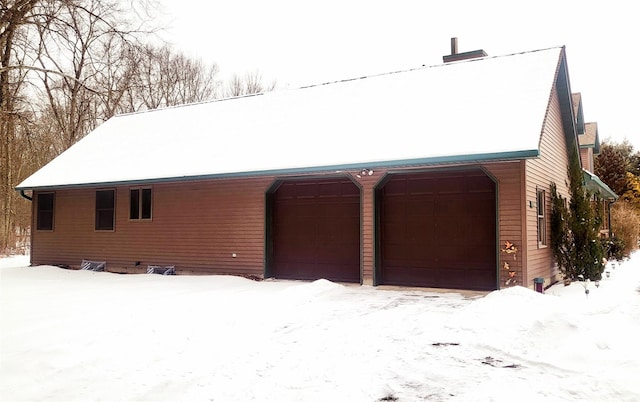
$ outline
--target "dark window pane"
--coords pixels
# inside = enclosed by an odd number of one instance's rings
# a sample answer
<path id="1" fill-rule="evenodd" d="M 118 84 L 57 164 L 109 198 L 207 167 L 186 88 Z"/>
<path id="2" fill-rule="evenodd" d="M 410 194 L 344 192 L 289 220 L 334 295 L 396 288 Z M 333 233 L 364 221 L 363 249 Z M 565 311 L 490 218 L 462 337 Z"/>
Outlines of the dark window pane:
<path id="1" fill-rule="evenodd" d="M 53 230 L 54 202 L 54 193 L 45 193 L 37 195 L 37 230 Z"/>
<path id="2" fill-rule="evenodd" d="M 152 198 L 152 194 L 151 189 L 143 189 L 142 192 L 142 200 L 141 204 L 142 214 L 141 218 L 144 219 L 151 219 Z"/>
<path id="3" fill-rule="evenodd" d="M 44 193 L 42 194 L 38 194 L 38 205 L 41 210 L 53 211 L 54 201 L 54 193 Z"/>
<path id="4" fill-rule="evenodd" d="M 97 218 L 97 225 L 96 230 L 113 230 L 113 211 L 106 210 L 97 211 L 96 220 Z"/>
<path id="5" fill-rule="evenodd" d="M 96 209 L 113 209 L 114 205 L 115 195 L 115 190 L 100 190 L 96 192 Z"/>
<path id="6" fill-rule="evenodd" d="M 139 207 L 140 203 L 140 198 L 139 200 L 140 194 L 140 190 L 136 189 L 132 189 L 131 191 L 130 189 L 130 219 L 139 219 L 140 215 Z"/>
<path id="7" fill-rule="evenodd" d="M 96 230 L 113 230 L 114 226 L 115 193 L 115 190 L 100 190 L 96 192 Z"/>

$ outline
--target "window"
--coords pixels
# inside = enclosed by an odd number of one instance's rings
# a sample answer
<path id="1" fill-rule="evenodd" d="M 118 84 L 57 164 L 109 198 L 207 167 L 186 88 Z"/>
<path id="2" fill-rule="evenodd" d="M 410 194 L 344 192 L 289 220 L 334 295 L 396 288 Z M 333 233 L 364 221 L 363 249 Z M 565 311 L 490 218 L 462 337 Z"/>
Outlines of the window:
<path id="1" fill-rule="evenodd" d="M 114 230 L 115 206 L 115 190 L 98 190 L 96 193 L 96 203 L 95 226 L 95 230 Z"/>
<path id="2" fill-rule="evenodd" d="M 547 244 L 546 227 L 546 195 L 544 190 L 537 190 L 537 220 L 538 242 L 538 246 L 543 246 Z"/>
<path id="3" fill-rule="evenodd" d="M 130 214 L 129 218 L 132 220 L 147 220 L 151 219 L 152 215 L 152 192 L 151 188 L 145 188 L 141 189 L 130 189 Z"/>
<path id="4" fill-rule="evenodd" d="M 53 230 L 54 214 L 54 209 L 55 193 L 37 193 L 37 230 L 49 231 Z"/>

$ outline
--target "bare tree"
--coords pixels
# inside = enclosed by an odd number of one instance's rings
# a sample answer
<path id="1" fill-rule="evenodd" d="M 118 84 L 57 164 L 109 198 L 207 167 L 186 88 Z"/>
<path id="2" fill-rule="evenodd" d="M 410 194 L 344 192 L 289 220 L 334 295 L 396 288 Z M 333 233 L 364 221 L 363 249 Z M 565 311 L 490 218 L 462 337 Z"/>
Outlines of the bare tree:
<path id="1" fill-rule="evenodd" d="M 247 73 L 242 77 L 236 74 L 233 75 L 227 84 L 225 94 L 228 97 L 233 97 L 254 94 L 271 91 L 275 89 L 276 83 L 275 81 L 267 84 L 264 84 L 262 74 L 258 71 L 257 71 Z"/>
<path id="2" fill-rule="evenodd" d="M 91 110 L 96 110 L 89 95 L 96 92 L 91 86 L 96 71 L 92 66 L 97 60 L 94 51 L 98 43 L 106 41 L 111 36 L 123 41 L 134 41 L 140 28 L 133 28 L 120 11 L 121 2 L 117 0 L 1 0 L 0 5 L 0 141 L 0 206 L 2 210 L 0 217 L 0 252 L 9 246 L 10 238 L 16 227 L 16 205 L 20 201 L 13 190 L 14 186 L 38 167 L 26 163 L 21 152 L 36 131 L 33 127 L 39 115 L 27 106 L 36 102 L 25 102 L 20 99 L 36 96 L 41 91 L 45 91 L 48 101 L 48 110 L 44 113 L 53 117 L 51 130 L 61 135 L 62 147 L 67 147 L 79 139 L 95 123 L 88 120 Z M 29 225 L 27 220 L 18 225 Z"/>
<path id="3" fill-rule="evenodd" d="M 221 95 L 232 96 L 243 95 L 273 90 L 275 83 L 265 85 L 259 72 L 245 74 L 242 78 L 234 77 L 225 89 L 217 77 L 219 71 L 217 65 L 190 58 L 168 46 L 148 46 L 142 42 L 152 30 L 144 27 L 154 0 L 8 0 L 0 0 L 0 205 L 0 253 L 14 242 L 13 235 L 17 229 L 28 227 L 30 223 L 30 205 L 13 190 L 20 181 L 80 139 L 98 125 L 117 114 L 211 100 Z M 138 12 L 131 13 L 131 6 Z"/>
<path id="4" fill-rule="evenodd" d="M 130 102 L 128 96 L 138 70 L 139 57 L 136 50 L 137 46 L 130 43 L 118 41 L 116 37 L 112 36 L 109 41 L 101 44 L 101 57 L 92 65 L 95 70 L 94 84 L 98 91 L 96 95 L 97 99 L 93 104 L 92 113 L 97 124 L 110 118 L 119 113 L 125 113 L 135 111 Z"/>
<path id="5" fill-rule="evenodd" d="M 20 136 L 19 129 L 22 120 L 27 118 L 21 110 L 24 106 L 23 99 L 25 73 L 19 70 L 11 68 L 14 61 L 20 62 L 24 57 L 25 40 L 26 34 L 20 28 L 33 6 L 34 1 L 17 1 L 12 3 L 2 3 L 0 7 L 0 142 L 0 205 L 2 212 L 0 219 L 0 252 L 6 249 L 13 238 L 16 214 L 16 198 L 12 188 L 21 165 L 19 159 L 15 156 L 20 148 L 18 140 Z"/>
<path id="6" fill-rule="evenodd" d="M 133 56 L 136 57 L 135 64 L 137 68 L 133 83 L 129 88 L 129 99 L 132 110 L 151 109 L 210 100 L 216 97 L 219 84 L 216 78 L 219 71 L 217 65 L 205 65 L 202 61 L 190 59 L 182 53 L 174 51 L 170 46 L 156 47 L 147 45 L 139 48 Z"/>

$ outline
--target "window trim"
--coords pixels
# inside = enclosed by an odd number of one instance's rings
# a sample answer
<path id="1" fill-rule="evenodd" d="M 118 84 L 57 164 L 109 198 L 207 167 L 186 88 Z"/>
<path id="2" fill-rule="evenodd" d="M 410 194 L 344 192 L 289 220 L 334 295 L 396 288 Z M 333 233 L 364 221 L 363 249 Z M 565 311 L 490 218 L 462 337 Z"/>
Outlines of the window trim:
<path id="1" fill-rule="evenodd" d="M 129 189 L 129 221 L 137 222 L 142 221 L 149 221 L 153 220 L 153 191 L 152 187 L 133 187 Z M 136 212 L 135 210 L 137 216 L 134 216 L 132 208 L 134 206 L 132 197 L 134 191 L 138 191 L 137 199 Z M 144 194 L 147 189 L 149 195 L 148 206 L 148 217 L 145 217 L 145 199 Z"/>
<path id="2" fill-rule="evenodd" d="M 94 230 L 98 232 L 114 232 L 116 224 L 116 200 L 117 194 L 116 189 L 110 188 L 105 188 L 101 189 L 95 189 L 95 203 L 94 207 L 95 211 L 95 215 Z M 112 224 L 110 228 L 103 228 L 99 227 L 98 212 L 99 212 L 98 205 L 98 192 L 106 192 L 108 191 L 112 192 L 113 196 L 113 205 L 111 209 L 103 208 L 99 211 L 108 210 L 112 210 Z"/>
<path id="3" fill-rule="evenodd" d="M 537 234 L 537 238 L 538 248 L 542 248 L 547 247 L 548 243 L 547 234 L 547 213 L 546 209 L 547 205 L 546 198 L 546 190 L 540 188 L 536 188 L 536 212 Z"/>
<path id="4" fill-rule="evenodd" d="M 55 225 L 55 192 L 41 192 L 43 193 L 38 192 L 36 200 L 36 230 L 43 232 L 50 232 L 54 231 Z M 49 212 L 49 210 L 43 211 L 40 209 L 41 207 L 40 197 L 43 195 L 52 195 L 52 200 L 50 214 L 51 212 L 51 224 L 50 228 L 42 228 L 40 224 L 41 222 L 40 215 L 41 217 L 41 212 Z"/>

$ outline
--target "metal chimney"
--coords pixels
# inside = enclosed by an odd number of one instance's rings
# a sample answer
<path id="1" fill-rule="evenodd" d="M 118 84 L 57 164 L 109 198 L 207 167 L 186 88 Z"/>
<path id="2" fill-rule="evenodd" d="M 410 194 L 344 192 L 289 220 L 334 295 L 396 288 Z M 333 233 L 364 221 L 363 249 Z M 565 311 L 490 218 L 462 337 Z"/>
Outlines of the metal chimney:
<path id="1" fill-rule="evenodd" d="M 451 37 L 451 55 L 455 55 L 458 54 L 458 39 L 457 37 L 453 37 L 452 39 Z"/>
<path id="2" fill-rule="evenodd" d="M 443 62 L 446 63 L 457 61 L 464 60 L 479 58 L 488 56 L 486 52 L 481 49 L 462 53 L 458 53 L 458 38 L 454 37 L 455 38 L 451 38 L 451 54 L 443 56 Z"/>

